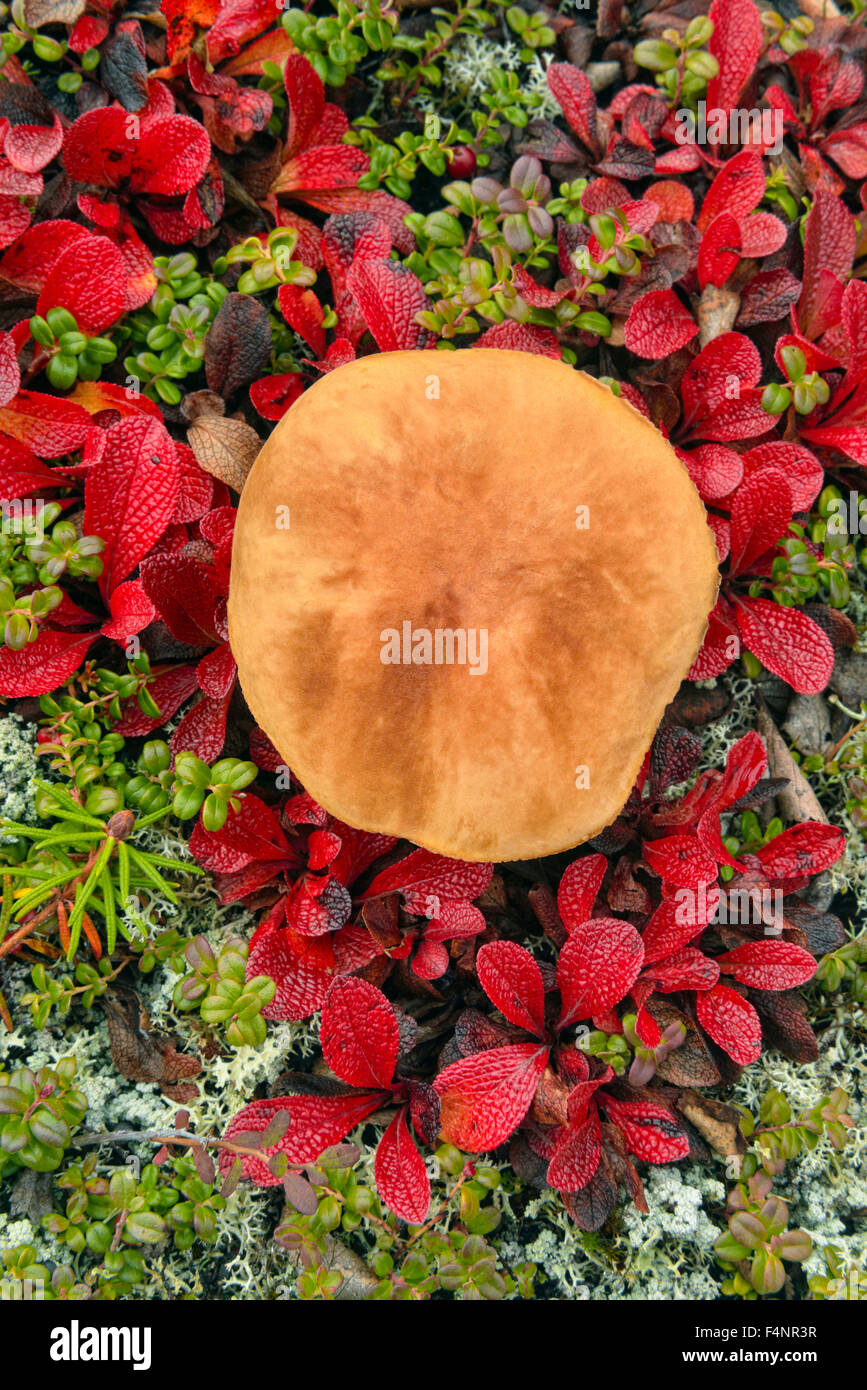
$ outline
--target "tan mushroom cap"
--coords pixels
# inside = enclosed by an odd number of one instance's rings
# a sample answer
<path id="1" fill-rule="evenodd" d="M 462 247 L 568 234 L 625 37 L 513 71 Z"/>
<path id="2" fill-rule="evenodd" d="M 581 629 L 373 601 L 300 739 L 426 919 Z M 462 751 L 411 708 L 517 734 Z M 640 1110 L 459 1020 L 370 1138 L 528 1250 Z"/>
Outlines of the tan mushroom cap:
<path id="1" fill-rule="evenodd" d="M 661 718 L 700 648 L 718 588 L 718 557 L 702 504 L 680 460 L 655 427 L 603 385 L 558 361 L 516 352 L 478 349 L 442 353 L 411 351 L 370 356 L 325 375 L 294 404 L 263 447 L 243 490 L 235 530 L 229 603 L 230 639 L 250 710 L 308 792 L 332 814 L 355 828 L 400 836 L 437 852 L 468 860 L 518 860 L 562 851 L 593 837 L 614 819 L 628 795 Z"/>

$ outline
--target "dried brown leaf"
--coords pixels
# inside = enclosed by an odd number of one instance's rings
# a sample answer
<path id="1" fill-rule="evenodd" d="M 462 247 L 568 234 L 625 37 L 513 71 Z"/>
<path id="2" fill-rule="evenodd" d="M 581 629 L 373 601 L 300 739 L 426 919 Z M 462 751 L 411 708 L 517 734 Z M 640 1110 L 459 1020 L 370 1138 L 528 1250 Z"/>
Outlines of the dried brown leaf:
<path id="1" fill-rule="evenodd" d="M 201 467 L 240 494 L 261 447 L 261 441 L 252 427 L 243 422 L 230 417 L 208 414 L 199 416 L 188 432 L 188 441 Z"/>

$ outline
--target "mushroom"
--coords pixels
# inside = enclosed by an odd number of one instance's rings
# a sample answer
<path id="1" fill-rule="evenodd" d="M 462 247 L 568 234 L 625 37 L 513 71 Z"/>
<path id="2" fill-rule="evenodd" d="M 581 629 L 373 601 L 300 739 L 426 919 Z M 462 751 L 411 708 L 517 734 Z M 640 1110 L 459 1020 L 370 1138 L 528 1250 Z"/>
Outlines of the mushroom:
<path id="1" fill-rule="evenodd" d="M 593 837 L 612 821 L 628 797 L 660 720 L 701 646 L 718 588 L 718 557 L 701 500 L 671 446 L 651 423 L 604 385 L 558 361 L 509 350 L 401 351 L 363 358 L 329 373 L 298 399 L 265 444 L 246 481 L 236 519 L 228 612 L 230 638 L 248 707 L 303 786 L 328 812 L 354 828 L 390 834 L 462 860 L 515 860 L 561 852 Z"/>

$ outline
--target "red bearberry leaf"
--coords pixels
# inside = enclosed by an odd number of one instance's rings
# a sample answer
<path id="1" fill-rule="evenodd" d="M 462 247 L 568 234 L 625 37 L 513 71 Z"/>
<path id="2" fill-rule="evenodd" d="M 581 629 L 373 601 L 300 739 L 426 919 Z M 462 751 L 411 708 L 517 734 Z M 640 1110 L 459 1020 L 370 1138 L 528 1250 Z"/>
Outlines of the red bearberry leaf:
<path id="1" fill-rule="evenodd" d="M 375 261 L 366 259 L 355 261 L 346 276 L 347 287 L 358 303 L 368 327 L 380 350 L 384 352 L 428 347 L 433 336 L 416 322 L 416 314 L 428 308 L 427 296 L 418 277 L 401 263 L 389 260 Z"/>
<path id="2" fill-rule="evenodd" d="M 770 255 L 782 247 L 786 239 L 786 225 L 771 213 L 755 212 L 741 218 L 739 223 L 741 238 L 741 253 L 744 258 L 758 258 Z"/>
<path id="3" fill-rule="evenodd" d="M 767 940 L 748 942 L 716 958 L 716 963 L 723 972 L 731 975 L 741 983 L 761 990 L 785 990 L 806 983 L 816 972 L 816 961 L 810 953 L 797 945 L 781 940 Z"/>
<path id="4" fill-rule="evenodd" d="M 822 629 L 799 609 L 785 607 L 764 599 L 746 598 L 738 602 L 738 621 L 745 644 L 767 669 L 784 680 L 797 692 L 803 694 L 817 694 L 825 689 L 833 673 L 834 655 L 832 644 Z"/>
<path id="5" fill-rule="evenodd" d="M 601 152 L 597 129 L 597 105 L 595 95 L 589 79 L 581 69 L 570 64 L 554 62 L 548 66 L 546 76 L 549 89 L 561 108 L 568 124 L 595 159 Z"/>
<path id="6" fill-rule="evenodd" d="M 720 288 L 736 268 L 740 259 L 742 247 L 741 229 L 737 219 L 728 212 L 723 212 L 714 218 L 703 235 L 699 252 L 697 270 L 700 286 L 703 290 L 709 283 Z"/>
<path id="7" fill-rule="evenodd" d="M 843 832 L 836 827 L 815 822 L 806 822 L 790 827 L 759 850 L 756 855 L 767 878 L 774 880 L 803 877 L 820 873 L 836 862 L 845 851 L 846 844 Z"/>
<path id="8" fill-rule="evenodd" d="M 263 377 L 251 384 L 249 390 L 250 399 L 254 407 L 263 418 L 274 421 L 281 419 L 295 401 L 304 391 L 304 380 L 299 372 L 286 373 Z"/>
<path id="9" fill-rule="evenodd" d="M 507 320 L 484 331 L 472 344 L 472 348 L 492 348 L 525 352 L 560 360 L 561 356 L 561 348 L 556 336 L 551 329 L 534 325 L 517 323 L 511 320 Z"/>
<path id="10" fill-rule="evenodd" d="M 611 918 L 597 918 L 575 928 L 559 954 L 556 977 L 562 1003 L 558 1027 L 562 1029 L 579 1020 L 603 1013 L 622 1000 L 639 974 L 643 961 L 643 948 L 641 938 L 635 928 L 626 922 Z"/>
<path id="11" fill-rule="evenodd" d="M 425 1221 L 430 1207 L 430 1182 L 425 1163 L 410 1133 L 406 1117 L 406 1107 L 401 1107 L 380 1139 L 374 1162 L 374 1176 L 379 1195 L 384 1204 L 403 1220 L 417 1225 Z"/>
<path id="12" fill-rule="evenodd" d="M 707 853 L 696 837 L 688 835 L 676 835 L 650 842 L 644 842 L 643 857 L 648 866 L 664 880 L 681 887 L 693 889 L 716 882 L 718 871 L 716 863 Z"/>
<path id="13" fill-rule="evenodd" d="M 135 192 L 163 196 L 174 196 L 190 191 L 206 173 L 211 156 L 210 140 L 203 127 L 190 117 L 176 114 L 151 122 L 144 128 L 133 157 L 130 173 L 130 188 Z"/>
<path id="14" fill-rule="evenodd" d="M 732 449 L 727 448 L 720 444 L 705 444 L 689 451 L 678 451 L 678 455 L 686 468 L 703 501 L 711 501 L 728 496 L 741 482 L 743 475 L 743 464 L 741 456 Z"/>
<path id="15" fill-rule="evenodd" d="M 419 848 L 376 876 L 361 898 L 365 900 L 392 892 L 412 889 L 415 894 L 424 893 L 433 897 L 471 900 L 478 897 L 487 887 L 493 872 L 493 864 L 473 863 L 456 860 Z"/>
<path id="16" fill-rule="evenodd" d="M 209 832 L 198 821 L 190 838 L 190 848 L 199 863 L 213 873 L 225 874 L 235 872 L 254 862 L 268 861 L 292 863 L 297 859 L 287 842 L 274 812 L 254 794 L 244 793 L 238 812 L 231 812 L 224 826 L 219 832 Z"/>
<path id="17" fill-rule="evenodd" d="M 643 197 L 656 203 L 660 211 L 660 220 L 670 224 L 683 220 L 691 223 L 694 213 L 694 202 L 692 194 L 683 183 L 673 180 L 661 180 L 649 186 Z"/>
<path id="18" fill-rule="evenodd" d="M 82 15 L 76 22 L 69 36 L 68 43 L 70 51 L 80 55 L 92 47 L 98 47 L 109 34 L 109 22 L 103 17 L 88 15 Z"/>
<path id="19" fill-rule="evenodd" d="M 754 387 L 761 379 L 762 366 L 760 355 L 751 340 L 744 335 L 735 333 L 724 333 L 706 345 L 690 365 L 683 378 L 682 391 L 686 421 L 691 424 L 694 419 L 710 415 L 727 405 L 731 406 L 740 403 L 732 395 L 732 384 L 736 383 L 739 389 Z"/>
<path id="20" fill-rule="evenodd" d="M 85 241 L 79 241 L 62 252 L 55 262 L 45 282 L 37 304 L 37 313 L 44 317 L 52 307 L 66 308 L 76 320 L 79 329 L 86 334 L 97 334 L 114 322 L 124 310 L 126 294 L 126 270 L 123 258 L 117 247 L 105 237 L 92 235 Z"/>
<path id="21" fill-rule="evenodd" d="M 715 28 L 708 44 L 708 51 L 718 60 L 719 73 L 709 81 L 707 93 L 707 109 L 720 108 L 726 112 L 736 105 L 743 88 L 756 69 L 765 41 L 761 18 L 753 0 L 714 0 L 708 14 Z"/>
<path id="22" fill-rule="evenodd" d="M 272 979 L 277 987 L 274 998 L 262 1011 L 267 1019 L 300 1021 L 311 1016 L 322 1007 L 334 975 L 334 957 L 332 939 L 301 937 L 285 926 L 257 930 L 251 942 L 247 966 L 247 979 L 263 974 Z"/>
<path id="23" fill-rule="evenodd" d="M 15 342 L 11 334 L 3 332 L 0 336 L 0 407 L 8 405 L 18 392 L 20 385 L 20 371 L 18 363 Z"/>
<path id="24" fill-rule="evenodd" d="M 607 860 L 603 854 L 594 854 L 574 861 L 567 867 L 562 876 L 557 895 L 557 907 L 567 934 L 590 918 L 607 869 Z"/>
<path id="25" fill-rule="evenodd" d="M 663 358 L 680 349 L 698 333 L 698 325 L 672 289 L 650 291 L 639 298 L 631 309 L 624 328 L 624 341 L 628 350 L 641 357 L 657 360 Z"/>
<path id="26" fill-rule="evenodd" d="M 749 1065 L 757 1061 L 761 1054 L 761 1025 L 758 1015 L 752 1005 L 735 990 L 726 985 L 717 984 L 711 990 L 696 994 L 696 1015 L 699 1023 L 708 1035 L 739 1065 Z"/>
<path id="27" fill-rule="evenodd" d="M 856 240 L 854 218 L 840 198 L 820 184 L 814 189 L 814 201 L 805 223 L 803 289 L 798 305 L 798 322 L 802 333 L 812 340 L 827 325 L 827 275 L 843 282 L 847 280 L 854 260 Z"/>
<path id="28" fill-rule="evenodd" d="M 283 1111 L 288 1112 L 290 1119 L 289 1130 L 277 1143 L 263 1150 L 266 1159 L 277 1153 L 285 1153 L 290 1163 L 313 1162 L 330 1146 L 341 1141 L 352 1129 L 380 1106 L 386 1097 L 380 1093 L 363 1092 L 345 1096 L 291 1096 L 257 1100 L 246 1106 L 232 1118 L 223 1137 L 230 1140 L 233 1136 L 261 1134 L 273 1116 Z M 250 1179 L 260 1186 L 274 1186 L 283 1181 L 271 1172 L 266 1161 L 250 1155 L 242 1155 L 243 1177 Z M 234 1156 L 223 1149 L 220 1160 L 221 1172 L 233 1166 Z M 254 1147 L 248 1138 L 243 1147 Z"/>
<path id="29" fill-rule="evenodd" d="M 140 118 L 127 114 L 119 105 L 94 109 L 78 117 L 65 132 L 62 158 L 68 175 L 78 182 L 116 189 L 131 173 L 137 142 L 130 135 L 136 128 Z"/>
<path id="30" fill-rule="evenodd" d="M 540 1077 L 548 1062 L 549 1049 L 532 1043 L 493 1048 L 461 1059 L 447 1067 L 437 1076 L 434 1084 L 441 1101 L 442 1138 L 471 1153 L 494 1149 L 512 1134 L 526 1114 L 533 1099 Z"/>
<path id="31" fill-rule="evenodd" d="M 72 402 L 56 397 L 22 389 L 0 412 L 0 433 L 27 444 L 40 458 L 53 459 L 81 448 L 90 425 L 90 417 L 82 407 Z"/>
<path id="32" fill-rule="evenodd" d="M 532 955 L 517 943 L 509 941 L 495 941 L 480 948 L 476 960 L 476 967 L 479 981 L 489 998 L 509 1022 L 539 1036 L 544 1033 L 544 987 L 540 970 Z"/>
<path id="33" fill-rule="evenodd" d="M 791 491 L 784 474 L 776 468 L 766 467 L 746 479 L 738 489 L 731 508 L 730 553 L 730 574 L 736 575 L 751 568 L 758 559 L 785 537 L 793 512 Z"/>
<path id="34" fill-rule="evenodd" d="M 664 900 L 651 916 L 642 936 L 645 966 L 674 954 L 699 935 L 715 914 L 719 899 L 719 888 L 713 887 L 703 893 L 685 888 Z"/>
<path id="35" fill-rule="evenodd" d="M 390 1003 L 380 991 L 365 981 L 351 976 L 333 980 L 323 1007 L 320 1029 L 320 1040 L 324 1059 L 337 1076 L 351 1085 L 384 1089 L 390 1086 L 394 1073 L 400 1041 L 397 1019 Z"/>
<path id="36" fill-rule="evenodd" d="M 111 618 L 103 624 L 101 630 L 103 634 L 119 642 L 126 642 L 129 636 L 140 632 L 154 620 L 156 613 L 154 606 L 143 590 L 140 581 L 136 579 L 119 585 L 111 594 L 110 603 Z"/>
<path id="37" fill-rule="evenodd" d="M 0 648 L 0 695 L 8 698 L 40 695 L 52 691 L 65 682 L 81 664 L 88 650 L 98 634 L 92 632 L 87 634 L 41 630 L 35 641 L 16 652 L 8 647 Z"/>
<path id="38" fill-rule="evenodd" d="M 580 1123 L 567 1125 L 558 1131 L 554 1149 L 546 1174 L 548 1184 L 557 1191 L 572 1192 L 578 1191 L 589 1183 L 599 1165 L 601 1155 L 600 1124 L 598 1114 L 594 1108 Z"/>
<path id="39" fill-rule="evenodd" d="M 159 728 L 175 714 L 177 710 L 198 688 L 195 667 L 188 665 L 178 665 L 157 673 L 148 686 L 148 691 L 160 711 L 157 717 L 148 716 L 140 710 L 134 696 L 122 705 L 123 714 L 121 719 L 113 725 L 113 731 L 121 733 L 126 737 L 143 736 Z"/>
<path id="40" fill-rule="evenodd" d="M 89 470 L 86 478 L 84 525 L 86 533 L 101 536 L 106 542 L 100 586 L 104 593 L 110 593 L 148 553 L 170 523 L 177 507 L 179 484 L 179 466 L 173 442 L 162 424 L 146 416 L 141 415 L 122 420 L 106 431 L 101 457 Z"/>
<path id="41" fill-rule="evenodd" d="M 712 988 L 718 981 L 720 969 L 716 960 L 705 956 L 701 950 L 690 947 L 684 947 L 650 967 L 641 978 L 653 984 L 654 991 L 665 993 L 687 990 L 706 990 Z"/>
<path id="42" fill-rule="evenodd" d="M 303 338 L 313 350 L 317 358 L 323 357 L 325 350 L 325 333 L 323 327 L 324 312 L 318 298 L 312 290 L 295 285 L 282 285 L 278 292 L 278 303 L 281 313 L 289 326 Z"/>
<path id="43" fill-rule="evenodd" d="M 192 752 L 209 765 L 219 756 L 224 747 L 229 703 L 232 692 L 222 699 L 214 699 L 206 695 L 198 701 L 185 713 L 170 739 L 170 746 L 173 754 L 182 751 Z"/>
<path id="44" fill-rule="evenodd" d="M 287 147 L 287 156 L 292 157 L 310 144 L 310 139 L 322 117 L 325 106 L 324 88 L 321 80 L 308 60 L 299 53 L 290 53 L 284 66 L 284 83 L 289 102 L 289 121 Z"/>
<path id="45" fill-rule="evenodd" d="M 790 492 L 793 512 L 807 511 L 824 485 L 824 469 L 813 453 L 801 445 L 789 441 L 775 440 L 754 447 L 741 455 L 744 474 L 748 479 L 759 470 L 764 478 L 767 469 L 775 469 L 784 475 Z"/>
<path id="46" fill-rule="evenodd" d="M 675 1161 L 689 1155 L 689 1139 L 670 1111 L 661 1105 L 650 1101 L 620 1101 L 606 1094 L 601 1103 L 609 1117 L 623 1133 L 629 1151 L 641 1160 L 657 1164 Z"/>
<path id="47" fill-rule="evenodd" d="M 742 151 L 727 162 L 716 176 L 707 194 L 697 219 L 698 230 L 704 233 L 716 218 L 724 214 L 739 219 L 752 211 L 763 198 L 765 190 L 765 175 L 761 157 L 754 152 Z"/>

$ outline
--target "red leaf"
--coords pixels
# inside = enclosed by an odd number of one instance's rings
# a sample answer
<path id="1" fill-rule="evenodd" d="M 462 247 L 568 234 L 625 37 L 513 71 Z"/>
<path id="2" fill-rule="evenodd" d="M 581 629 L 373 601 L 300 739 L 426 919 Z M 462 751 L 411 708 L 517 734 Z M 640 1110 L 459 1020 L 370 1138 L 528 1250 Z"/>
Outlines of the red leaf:
<path id="1" fill-rule="evenodd" d="M 707 98 L 708 109 L 719 108 L 727 112 L 736 105 L 743 88 L 756 69 L 764 44 L 764 33 L 761 18 L 752 0 L 715 0 L 708 13 L 715 29 L 708 43 L 708 49 L 719 65 L 719 73 L 708 83 Z"/>
<path id="2" fill-rule="evenodd" d="M 44 317 L 52 307 L 66 308 L 76 319 L 79 329 L 86 334 L 97 334 L 114 322 L 123 312 L 126 294 L 126 271 L 123 257 L 115 245 L 105 237 L 90 235 L 86 241 L 78 241 L 60 254 L 45 281 L 35 312 Z"/>
<path id="3" fill-rule="evenodd" d="M 342 190 L 356 187 L 359 179 L 369 169 L 369 160 L 366 154 L 355 147 L 341 144 L 319 145 L 301 152 L 286 162 L 272 185 L 272 194 L 304 191 L 306 200 L 317 206 L 316 198 L 306 195 L 333 190 Z"/>
<path id="4" fill-rule="evenodd" d="M 311 1016 L 322 1007 L 334 975 L 334 956 L 331 938 L 306 938 L 299 936 L 285 926 L 258 930 L 251 941 L 247 967 L 247 978 L 251 979 L 258 975 L 266 975 L 274 981 L 277 988 L 273 999 L 262 1011 L 267 1019 L 300 1021 Z"/>
<path id="5" fill-rule="evenodd" d="M 253 1101 L 232 1118 L 223 1137 L 227 1139 L 246 1133 L 262 1133 L 273 1115 L 286 1110 L 290 1116 L 290 1128 L 278 1143 L 262 1151 L 269 1158 L 278 1153 L 285 1153 L 291 1163 L 313 1162 L 327 1148 L 343 1139 L 345 1135 L 381 1105 L 384 1096 L 379 1093 L 362 1092 L 346 1096 L 300 1096 L 278 1097 Z M 259 1186 L 276 1186 L 283 1180 L 273 1175 L 265 1162 L 253 1156 L 242 1155 L 243 1177 L 251 1179 Z M 221 1171 L 232 1166 L 233 1155 L 224 1150 L 221 1154 Z"/>
<path id="6" fill-rule="evenodd" d="M 533 1099 L 539 1079 L 547 1064 L 549 1053 L 547 1048 L 531 1043 L 496 1048 L 462 1058 L 444 1069 L 436 1078 L 434 1085 L 441 1099 L 442 1138 L 468 1152 L 479 1152 L 495 1148 L 512 1134 L 526 1114 Z"/>
<path id="7" fill-rule="evenodd" d="M 705 198 L 697 220 L 698 230 L 704 233 L 714 219 L 723 214 L 727 214 L 739 219 L 752 211 L 763 198 L 765 190 L 765 175 L 761 157 L 754 152 L 743 151 L 726 162 L 715 178 Z"/>
<path id="8" fill-rule="evenodd" d="M 664 881 L 693 890 L 717 881 L 718 871 L 716 863 L 707 853 L 695 837 L 687 835 L 676 835 L 650 842 L 644 842 L 643 851 L 644 860 Z"/>
<path id="9" fill-rule="evenodd" d="M 284 67 L 284 83 L 289 101 L 289 123 L 286 153 L 290 158 L 309 145 L 311 136 L 322 117 L 325 106 L 324 88 L 321 80 L 308 60 L 298 52 L 289 54 Z"/>
<path id="10" fill-rule="evenodd" d="M 594 1108 L 581 1123 L 565 1126 L 559 1130 L 554 1149 L 547 1171 L 546 1180 L 551 1187 L 558 1191 L 575 1192 L 586 1186 L 598 1168 L 601 1155 L 600 1124 L 597 1112 Z"/>
<path id="11" fill-rule="evenodd" d="M 560 360 L 562 354 L 560 345 L 554 332 L 548 328 L 507 320 L 484 331 L 476 341 L 472 344 L 472 348 L 492 348 L 525 352 Z"/>
<path id="12" fill-rule="evenodd" d="M 234 685 L 237 673 L 236 664 L 228 642 L 224 642 L 203 657 L 197 667 L 197 678 L 201 689 L 205 695 L 217 700 L 221 700 L 230 694 Z"/>
<path id="13" fill-rule="evenodd" d="M 567 933 L 571 933 L 575 928 L 590 919 L 607 867 L 607 860 L 603 854 L 595 854 L 579 859 L 568 865 L 562 876 L 557 895 L 557 907 Z"/>
<path id="14" fill-rule="evenodd" d="M 133 697 L 122 706 L 123 714 L 121 720 L 113 724 L 113 730 L 127 737 L 142 736 L 160 727 L 175 714 L 177 710 L 197 689 L 197 681 L 194 667 L 185 664 L 172 667 L 156 674 L 154 679 L 148 684 L 148 690 L 160 711 L 159 716 L 153 717 L 143 714 Z"/>
<path id="15" fill-rule="evenodd" d="M 711 501 L 728 496 L 741 482 L 743 475 L 743 464 L 741 456 L 734 451 L 719 444 L 706 444 L 689 451 L 678 451 L 678 455 L 686 468 L 703 501 Z"/>
<path id="16" fill-rule="evenodd" d="M 816 960 L 809 952 L 794 944 L 780 940 L 748 942 L 716 958 L 716 963 L 723 972 L 730 974 L 741 983 L 761 990 L 785 990 L 806 983 L 816 972 Z"/>
<path id="17" fill-rule="evenodd" d="M 655 992 L 667 993 L 689 990 L 703 991 L 712 988 L 718 981 L 720 970 L 717 960 L 705 956 L 701 950 L 685 946 L 651 967 L 643 974 L 642 979 L 652 985 Z"/>
<path id="18" fill-rule="evenodd" d="M 148 417 L 142 415 L 122 420 L 105 432 L 103 454 L 88 472 L 85 483 L 85 533 L 100 536 L 106 541 L 100 585 L 103 593 L 110 593 L 148 553 L 171 521 L 177 507 L 179 483 L 179 466 L 173 442 L 162 424 Z"/>
<path id="19" fill-rule="evenodd" d="M 770 255 L 782 247 L 786 239 L 786 226 L 780 219 L 768 212 L 756 212 L 741 218 L 739 223 L 741 238 L 741 253 L 744 258 L 758 258 Z"/>
<path id="20" fill-rule="evenodd" d="M 140 581 L 136 579 L 119 585 L 111 594 L 110 603 L 111 618 L 103 624 L 101 630 L 104 635 L 118 642 L 126 642 L 129 636 L 140 632 L 154 620 L 156 613 L 154 606 L 143 590 Z"/>
<path id="21" fill-rule="evenodd" d="M 831 133 L 822 143 L 822 150 L 850 178 L 862 180 L 867 176 L 867 124 L 862 123 Z"/>
<path id="22" fill-rule="evenodd" d="M 281 419 L 304 391 L 304 380 L 298 372 L 291 372 L 263 377 L 251 384 L 249 390 L 250 398 L 254 407 L 263 418 L 275 421 Z"/>
<path id="23" fill-rule="evenodd" d="M 0 436 L 0 502 L 21 499 L 44 488 L 55 488 L 65 483 L 62 473 L 50 469 L 44 464 L 27 448 L 16 440 Z"/>
<path id="24" fill-rule="evenodd" d="M 389 1002 L 381 992 L 366 981 L 349 976 L 333 980 L 323 1007 L 320 1034 L 323 1057 L 334 1073 L 350 1085 L 387 1090 L 393 1078 L 399 1047 L 399 1031 L 397 1019 Z"/>
<path id="25" fill-rule="evenodd" d="M 557 965 L 557 984 L 561 994 L 562 1006 L 558 1028 L 563 1029 L 577 1021 L 605 1012 L 623 999 L 639 974 L 643 961 L 643 948 L 640 935 L 629 923 L 611 918 L 597 918 L 575 928 L 560 953 Z"/>
<path id="26" fill-rule="evenodd" d="M 0 336 L 0 407 L 6 406 L 16 395 L 20 386 L 20 372 L 18 364 L 15 342 L 11 334 L 3 332 Z"/>
<path id="27" fill-rule="evenodd" d="M 708 679 L 725 671 L 740 654 L 740 639 L 729 613 L 728 607 L 721 598 L 708 618 L 708 630 L 702 647 L 688 674 L 688 679 L 695 681 Z"/>
<path id="28" fill-rule="evenodd" d="M 843 283 L 848 279 L 854 259 L 856 239 L 854 219 L 842 200 L 820 185 L 814 191 L 814 201 L 805 222 L 803 288 L 798 307 L 798 323 L 803 334 L 809 338 L 815 338 L 825 325 L 826 276 L 830 274 Z"/>
<path id="29" fill-rule="evenodd" d="M 278 292 L 278 302 L 281 313 L 289 326 L 303 338 L 313 350 L 317 358 L 323 357 L 325 350 L 325 333 L 323 327 L 323 309 L 314 291 L 295 285 L 282 285 Z"/>
<path id="30" fill-rule="evenodd" d="M 813 453 L 799 444 L 782 440 L 775 440 L 753 447 L 741 456 L 745 476 L 749 478 L 759 471 L 761 477 L 767 477 L 766 469 L 774 469 L 783 474 L 791 495 L 792 511 L 797 512 L 808 510 L 824 484 L 824 469 Z"/>
<path id="31" fill-rule="evenodd" d="M 214 699 L 206 695 L 185 713 L 169 741 L 172 752 L 189 751 L 210 765 L 222 752 L 225 740 L 230 693 L 222 699 Z"/>
<path id="32" fill-rule="evenodd" d="M 639 298 L 631 309 L 624 328 L 624 341 L 628 350 L 639 356 L 656 360 L 663 358 L 680 349 L 698 333 L 698 325 L 672 289 L 650 291 Z"/>
<path id="33" fill-rule="evenodd" d="M 716 911 L 719 899 L 719 889 L 714 887 L 703 893 L 685 888 L 663 901 L 651 916 L 642 936 L 645 966 L 665 958 L 679 951 L 701 933 Z"/>
<path id="34" fill-rule="evenodd" d="M 745 480 L 736 493 L 731 512 L 730 551 L 730 574 L 736 575 L 750 569 L 758 559 L 785 537 L 793 513 L 791 492 L 784 474 L 775 468 L 764 468 Z"/>
<path id="35" fill-rule="evenodd" d="M 218 832 L 209 832 L 197 821 L 190 839 L 190 848 L 198 862 L 213 873 L 223 874 L 235 872 L 254 862 L 269 861 L 279 865 L 296 862 L 296 856 L 290 848 L 280 827 L 279 820 L 266 804 L 253 794 L 245 793 L 241 798 L 240 810 L 230 813 L 224 827 Z"/>
<path id="36" fill-rule="evenodd" d="M 739 1065 L 749 1065 L 758 1060 L 761 1054 L 761 1024 L 757 1013 L 750 1003 L 729 986 L 718 984 L 708 991 L 696 994 L 696 1014 L 698 1021 L 707 1034 Z"/>
<path id="37" fill-rule="evenodd" d="M 691 223 L 694 213 L 694 201 L 691 193 L 683 183 L 673 180 L 662 180 L 649 186 L 643 196 L 656 203 L 660 210 L 660 220 L 669 223 L 674 223 L 683 220 Z"/>
<path id="38" fill-rule="evenodd" d="M 362 900 L 410 889 L 417 895 L 423 892 L 433 897 L 471 900 L 479 896 L 487 887 L 493 872 L 493 864 L 473 863 L 455 860 L 423 849 L 419 849 L 378 874 L 362 896 Z"/>
<path id="39" fill-rule="evenodd" d="M 63 162 L 69 177 L 82 183 L 114 188 L 128 178 L 132 169 L 136 145 L 129 132 L 135 129 L 136 117 L 130 116 L 118 105 L 91 110 L 78 117 L 65 132 L 63 150 Z"/>
<path id="40" fill-rule="evenodd" d="M 374 1162 L 374 1177 L 381 1200 L 400 1218 L 417 1226 L 425 1221 L 430 1207 L 430 1183 L 425 1163 L 410 1133 L 406 1118 L 406 1107 L 401 1107 L 380 1139 Z"/>
<path id="41" fill-rule="evenodd" d="M 845 851 L 846 844 L 843 832 L 836 827 L 814 822 L 806 822 L 791 827 L 762 847 L 756 854 L 768 879 L 777 880 L 808 876 L 822 872 L 836 862 Z"/>
<path id="42" fill-rule="evenodd" d="M 188 193 L 204 175 L 211 157 L 210 141 L 203 127 L 189 116 L 171 115 L 148 124 L 143 130 L 133 157 L 130 175 L 131 191 L 152 195 L 171 196 Z"/>
<path id="43" fill-rule="evenodd" d="M 597 131 L 597 103 L 590 81 L 581 69 L 570 64 L 554 62 L 548 66 L 546 76 L 550 91 L 561 107 L 568 124 L 595 159 L 601 152 Z"/>
<path id="44" fill-rule="evenodd" d="M 82 447 L 90 424 L 90 417 L 81 406 L 60 398 L 22 389 L 0 412 L 0 433 L 27 444 L 40 458 L 53 459 Z"/>
<path id="45" fill-rule="evenodd" d="M 142 585 L 156 607 L 160 617 L 177 640 L 192 646 L 209 646 L 220 640 L 215 624 L 215 616 L 219 593 L 213 571 L 192 554 L 158 553 L 148 556 L 141 564 Z"/>
<path id="46" fill-rule="evenodd" d="M 816 694 L 824 690 L 833 672 L 834 652 L 830 641 L 822 629 L 799 609 L 785 607 L 764 599 L 744 598 L 738 602 L 738 621 L 745 644 L 767 669 L 784 680 L 799 694 Z"/>
<path id="47" fill-rule="evenodd" d="M 428 347 L 433 336 L 415 321 L 417 314 L 428 308 L 427 296 L 418 277 L 399 262 L 388 260 L 356 260 L 346 276 L 347 287 L 356 300 L 379 349 L 384 352 Z"/>
<path id="48" fill-rule="evenodd" d="M 720 288 L 736 268 L 740 259 L 742 241 L 740 225 L 730 213 L 721 213 L 711 222 L 703 236 L 699 252 L 697 270 L 700 286 L 703 290 L 709 283 Z"/>
<path id="49" fill-rule="evenodd" d="M 97 635 L 41 630 L 35 641 L 16 651 L 4 646 L 0 651 L 0 695 L 8 698 L 39 695 L 54 690 L 78 669 Z"/>
<path id="50" fill-rule="evenodd" d="M 539 967 L 531 954 L 517 943 L 509 941 L 495 941 L 481 947 L 476 958 L 476 968 L 479 981 L 489 998 L 509 1022 L 541 1037 L 544 1033 L 544 987 Z"/>
<path id="51" fill-rule="evenodd" d="M 687 1157 L 689 1153 L 689 1139 L 670 1111 L 660 1104 L 648 1101 L 618 1101 L 606 1093 L 600 1103 L 610 1118 L 622 1131 L 629 1149 L 639 1159 L 656 1164 L 670 1162 Z"/>

